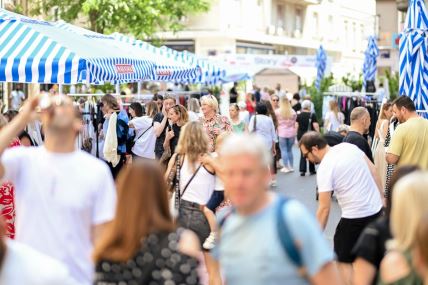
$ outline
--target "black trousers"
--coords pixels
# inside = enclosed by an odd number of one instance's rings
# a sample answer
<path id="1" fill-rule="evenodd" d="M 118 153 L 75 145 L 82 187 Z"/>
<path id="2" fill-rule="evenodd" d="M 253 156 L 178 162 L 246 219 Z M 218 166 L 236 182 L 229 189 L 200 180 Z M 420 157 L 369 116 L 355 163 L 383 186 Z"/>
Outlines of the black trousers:
<path id="1" fill-rule="evenodd" d="M 113 166 L 111 163 L 107 163 L 109 167 L 111 172 L 114 179 L 116 179 L 122 168 L 125 164 L 126 160 L 126 156 L 125 154 L 121 154 L 120 160 L 118 164 L 114 167 Z"/>
<path id="2" fill-rule="evenodd" d="M 299 169 L 301 173 L 306 173 L 307 171 L 307 163 L 309 163 L 309 171 L 310 173 L 314 173 L 316 172 L 314 164 L 306 160 L 305 156 L 304 158 L 302 151 L 301 153 L 300 161 L 300 165 Z"/>

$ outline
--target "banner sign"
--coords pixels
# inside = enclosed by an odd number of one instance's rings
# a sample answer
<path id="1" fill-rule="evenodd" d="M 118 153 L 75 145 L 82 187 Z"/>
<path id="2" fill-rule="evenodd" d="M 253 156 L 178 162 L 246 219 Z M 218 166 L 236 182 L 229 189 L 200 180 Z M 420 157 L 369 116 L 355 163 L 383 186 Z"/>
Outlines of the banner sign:
<path id="1" fill-rule="evenodd" d="M 256 66 L 262 68 L 266 67 L 273 68 L 279 68 L 302 67 L 309 67 L 314 68 L 316 61 L 316 55 L 305 56 L 299 55 L 264 55 L 242 54 L 226 55 L 219 55 L 227 64 L 241 66 L 249 66 L 254 67 Z"/>
<path id="2" fill-rule="evenodd" d="M 135 73 L 134 69 L 132 64 L 116 64 L 115 66 L 117 74 L 131 74 Z"/>

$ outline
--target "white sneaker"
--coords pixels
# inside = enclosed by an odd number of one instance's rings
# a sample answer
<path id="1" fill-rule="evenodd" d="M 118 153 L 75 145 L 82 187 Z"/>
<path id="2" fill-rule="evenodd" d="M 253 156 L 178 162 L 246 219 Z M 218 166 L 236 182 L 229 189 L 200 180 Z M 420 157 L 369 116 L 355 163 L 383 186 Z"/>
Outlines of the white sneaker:
<path id="1" fill-rule="evenodd" d="M 294 172 L 295 170 L 293 168 L 289 168 L 290 172 Z"/>
<path id="2" fill-rule="evenodd" d="M 277 181 L 276 180 L 272 180 L 270 184 L 270 187 L 277 187 Z"/>
<path id="3" fill-rule="evenodd" d="M 287 167 L 283 167 L 280 171 L 280 172 L 284 173 L 288 173 L 292 171 Z"/>
<path id="4" fill-rule="evenodd" d="M 209 236 L 208 236 L 203 244 L 203 248 L 209 250 L 213 249 L 214 248 L 216 243 L 217 235 L 215 232 L 211 232 Z"/>

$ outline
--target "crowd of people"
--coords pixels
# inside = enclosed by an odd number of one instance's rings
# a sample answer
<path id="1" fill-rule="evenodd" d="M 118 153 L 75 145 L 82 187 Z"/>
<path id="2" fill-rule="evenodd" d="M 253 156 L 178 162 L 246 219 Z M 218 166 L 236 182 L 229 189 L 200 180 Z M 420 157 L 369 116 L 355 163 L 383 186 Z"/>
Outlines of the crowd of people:
<path id="1" fill-rule="evenodd" d="M 99 106 L 103 118 L 97 122 L 104 161 L 76 148 L 76 140 L 82 128 L 82 113 L 70 99 L 64 96 L 51 96 L 47 105 L 39 97 L 29 98 L 19 112 L 9 112 L 0 118 L 0 176 L 4 182 L 0 189 L 2 217 L 0 225 L 0 284 L 94 284 L 98 285 L 147 284 L 200 284 L 206 275 L 210 285 L 273 284 L 428 284 L 428 193 L 425 188 L 428 177 L 428 121 L 418 116 L 413 101 L 405 95 L 382 105 L 373 140 L 366 139 L 372 118 L 365 107 L 355 107 L 350 114 L 350 126 L 344 125 L 345 117 L 336 101 L 330 101 L 328 113 L 321 117 L 316 114 L 310 98 L 282 91 L 279 84 L 274 91 L 255 87 L 252 93 L 240 94 L 236 83 L 230 91 L 229 114 L 220 114 L 218 99 L 213 95 L 189 98 L 184 106 L 171 94 L 154 96 L 150 102 L 134 102 L 125 108 L 115 96 L 106 95 L 101 98 Z M 315 217 L 299 201 L 278 194 L 276 174 L 294 173 L 293 146 L 300 149 L 299 176 L 306 176 L 309 163 L 309 175 L 316 175 L 318 207 Z M 331 246 L 324 236 L 333 202 L 333 195 L 337 200 L 342 213 Z M 35 122 L 43 128 L 43 144 L 32 144 L 33 136 L 22 132 Z"/>

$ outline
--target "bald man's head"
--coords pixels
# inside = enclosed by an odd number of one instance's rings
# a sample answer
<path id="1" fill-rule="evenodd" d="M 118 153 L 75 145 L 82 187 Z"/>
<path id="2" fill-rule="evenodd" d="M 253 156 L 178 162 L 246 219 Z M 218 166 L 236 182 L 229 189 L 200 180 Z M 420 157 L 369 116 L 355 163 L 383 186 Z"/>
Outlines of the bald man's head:
<path id="1" fill-rule="evenodd" d="M 362 134 L 366 134 L 369 130 L 371 123 L 370 115 L 368 111 L 365 107 L 357 107 L 352 110 L 350 117 L 351 123 L 351 128 L 357 130 Z"/>

